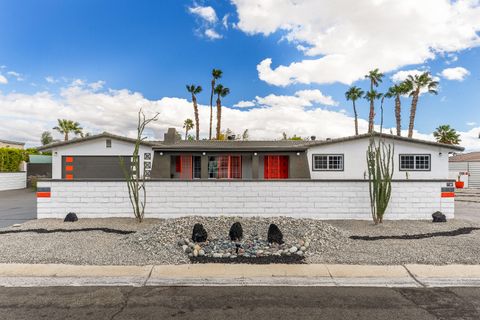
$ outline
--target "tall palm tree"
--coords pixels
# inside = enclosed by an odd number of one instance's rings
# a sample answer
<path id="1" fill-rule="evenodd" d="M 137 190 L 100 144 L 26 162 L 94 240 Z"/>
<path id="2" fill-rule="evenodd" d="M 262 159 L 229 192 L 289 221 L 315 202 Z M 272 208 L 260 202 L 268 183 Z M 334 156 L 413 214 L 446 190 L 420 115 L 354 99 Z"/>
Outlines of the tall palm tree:
<path id="1" fill-rule="evenodd" d="M 199 121 L 199 115 L 197 101 L 196 95 L 202 91 L 202 87 L 193 84 L 191 85 L 186 85 L 187 90 L 190 94 L 191 92 L 193 106 L 194 110 L 195 122 L 196 136 L 196 140 L 199 140 L 199 128 L 200 130 Z"/>
<path id="2" fill-rule="evenodd" d="M 390 87 L 385 95 L 386 98 L 395 98 L 395 108 L 396 128 L 396 132 L 397 136 L 401 136 L 401 98 L 400 100 L 401 95 L 404 95 L 408 93 L 410 89 L 409 90 L 409 85 L 405 82 L 401 82 L 401 83 L 393 85 L 394 86 Z"/>
<path id="3" fill-rule="evenodd" d="M 378 68 L 375 69 L 370 71 L 369 72 L 366 76 L 364 77 L 370 80 L 370 91 L 374 91 L 374 87 L 378 87 L 379 83 L 381 83 L 384 76 L 384 74 L 380 72 Z M 374 100 L 376 99 L 371 99 L 370 102 L 369 123 L 368 131 L 369 133 L 373 132 L 374 124 L 375 113 Z"/>
<path id="4" fill-rule="evenodd" d="M 411 106 L 410 111 L 410 117 L 408 135 L 409 138 L 412 138 L 413 134 L 414 124 L 416 113 L 417 106 L 421 90 L 426 89 L 428 93 L 437 95 L 438 82 L 433 80 L 429 72 L 425 72 L 419 75 L 409 75 L 405 81 L 409 88 L 409 93 L 412 98 Z"/>
<path id="5" fill-rule="evenodd" d="M 352 86 L 354 87 L 350 87 L 348 91 L 344 93 L 347 100 L 351 100 L 353 104 L 354 118 L 355 131 L 355 135 L 359 135 L 358 128 L 358 115 L 357 113 L 355 101 L 362 97 L 364 95 L 364 91 L 359 88 L 360 87 Z"/>
<path id="6" fill-rule="evenodd" d="M 50 132 L 48 131 L 44 131 L 41 135 L 41 141 L 42 145 L 47 145 L 53 142 L 54 141 Z"/>
<path id="7" fill-rule="evenodd" d="M 187 118 L 184 122 L 183 128 L 185 129 L 185 140 L 188 140 L 188 132 L 192 129 L 194 128 L 194 124 L 192 120 L 192 119 Z"/>
<path id="8" fill-rule="evenodd" d="M 210 119 L 209 136 L 209 140 L 213 139 L 212 138 L 212 132 L 213 114 L 213 98 L 215 91 L 216 80 L 217 80 L 222 77 L 223 72 L 219 69 L 213 69 L 212 72 L 211 88 L 210 107 Z M 218 138 L 218 133 L 217 136 Z"/>
<path id="9" fill-rule="evenodd" d="M 80 134 L 81 136 L 83 129 L 78 122 L 75 122 L 71 120 L 63 119 L 57 119 L 58 121 L 58 125 L 53 128 L 53 129 L 58 131 L 59 133 L 64 134 L 64 140 L 67 141 L 69 140 L 69 133 L 71 132 L 75 134 L 76 135 Z"/>
<path id="10" fill-rule="evenodd" d="M 366 92 L 364 96 L 365 99 L 370 102 L 371 105 L 373 105 L 375 100 L 381 99 L 383 96 L 383 94 L 378 92 L 374 89 L 371 90 Z M 373 132 L 373 117 L 371 123 L 369 118 L 369 134 Z M 371 108 L 370 113 L 372 110 Z M 371 128 L 370 125 L 371 125 L 372 125 Z"/>
<path id="11" fill-rule="evenodd" d="M 460 135 L 456 132 L 457 131 L 449 126 L 451 125 L 440 125 L 433 133 L 434 136 L 437 142 L 442 143 L 448 144 L 457 145 L 461 142 Z"/>
<path id="12" fill-rule="evenodd" d="M 216 135 L 216 139 L 219 140 L 221 132 L 221 104 L 221 96 L 222 98 L 226 96 L 230 93 L 230 92 L 229 88 L 225 87 L 222 86 L 224 85 L 219 84 L 215 87 L 214 91 L 217 96 L 216 105 L 217 103 L 217 118 Z"/>

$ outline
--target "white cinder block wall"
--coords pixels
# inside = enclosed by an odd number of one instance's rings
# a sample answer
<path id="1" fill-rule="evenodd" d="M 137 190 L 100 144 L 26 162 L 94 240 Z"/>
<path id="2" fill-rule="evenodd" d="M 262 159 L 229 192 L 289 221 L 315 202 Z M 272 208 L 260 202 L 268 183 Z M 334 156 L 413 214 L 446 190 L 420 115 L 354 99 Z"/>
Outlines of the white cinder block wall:
<path id="1" fill-rule="evenodd" d="M 26 172 L 0 172 L 0 191 L 10 190 L 21 189 L 26 188 Z"/>
<path id="2" fill-rule="evenodd" d="M 358 219 L 367 220 L 371 219 L 369 201 L 368 182 L 364 181 L 148 181 L 147 185 L 148 203 L 146 209 L 146 218 L 162 218 L 192 215 L 203 215 L 214 216 L 223 215 L 282 216 L 305 217 L 323 219 Z M 38 188 L 44 192 L 50 191 L 50 197 L 38 197 L 38 218 L 63 218 L 69 212 L 75 212 L 82 218 L 117 217 L 133 217 L 131 206 L 128 197 L 126 183 L 122 181 L 39 181 Z M 449 219 L 454 217 L 454 198 L 441 198 L 441 188 L 446 186 L 446 182 L 432 181 L 399 181 L 393 183 L 392 199 L 384 219 L 431 219 L 431 214 L 436 211 L 442 211 Z"/>

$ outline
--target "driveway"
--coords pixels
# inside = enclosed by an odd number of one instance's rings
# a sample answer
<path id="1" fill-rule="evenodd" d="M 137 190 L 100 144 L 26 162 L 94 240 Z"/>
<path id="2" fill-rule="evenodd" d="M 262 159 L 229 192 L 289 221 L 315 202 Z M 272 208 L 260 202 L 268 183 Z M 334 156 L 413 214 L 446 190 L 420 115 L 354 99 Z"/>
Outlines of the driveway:
<path id="1" fill-rule="evenodd" d="M 480 202 L 471 202 L 459 201 L 455 201 L 455 218 L 458 219 L 462 219 L 480 223 Z"/>
<path id="2" fill-rule="evenodd" d="M 18 223 L 22 223 L 29 220 L 36 219 L 36 193 L 30 189 L 23 189 L 19 190 L 0 191 L 0 228 L 6 227 Z"/>

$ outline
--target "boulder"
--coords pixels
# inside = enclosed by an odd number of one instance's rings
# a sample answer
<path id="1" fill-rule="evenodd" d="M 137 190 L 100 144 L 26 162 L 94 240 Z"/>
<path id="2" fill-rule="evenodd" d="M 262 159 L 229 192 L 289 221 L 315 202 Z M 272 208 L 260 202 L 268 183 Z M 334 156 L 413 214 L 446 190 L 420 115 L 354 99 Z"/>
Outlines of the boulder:
<path id="1" fill-rule="evenodd" d="M 432 214 L 433 221 L 434 223 L 439 222 L 447 222 L 446 217 L 442 212 L 438 211 Z"/>
<path id="2" fill-rule="evenodd" d="M 270 224 L 268 231 L 267 239 L 269 243 L 273 243 L 282 244 L 284 243 L 283 239 L 283 235 L 278 226 L 274 224 Z"/>
<path id="3" fill-rule="evenodd" d="M 192 236 L 192 241 L 195 242 L 204 242 L 207 240 L 207 236 L 208 236 L 207 232 L 204 228 L 202 224 L 200 224 L 198 223 L 194 225 Z"/>
<path id="4" fill-rule="evenodd" d="M 242 239 L 243 235 L 243 229 L 240 223 L 241 222 L 235 222 L 231 227 L 229 232 L 229 236 L 232 241 L 239 241 Z"/>
<path id="5" fill-rule="evenodd" d="M 76 214 L 72 212 L 71 212 L 67 214 L 64 220 L 64 222 L 74 222 L 78 221 L 78 218 Z"/>

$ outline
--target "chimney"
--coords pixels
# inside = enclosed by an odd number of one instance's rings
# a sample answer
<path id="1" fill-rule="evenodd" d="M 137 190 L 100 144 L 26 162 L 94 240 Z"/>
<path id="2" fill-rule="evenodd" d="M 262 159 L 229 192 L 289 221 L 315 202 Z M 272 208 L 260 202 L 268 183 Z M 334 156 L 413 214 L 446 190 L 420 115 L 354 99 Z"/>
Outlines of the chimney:
<path id="1" fill-rule="evenodd" d="M 178 136 L 175 128 L 168 128 L 168 130 L 165 134 L 164 132 L 164 143 L 167 144 L 174 144 L 178 140 Z"/>
<path id="2" fill-rule="evenodd" d="M 316 140 L 316 136 L 312 135 L 311 138 L 312 141 L 315 141 Z"/>

